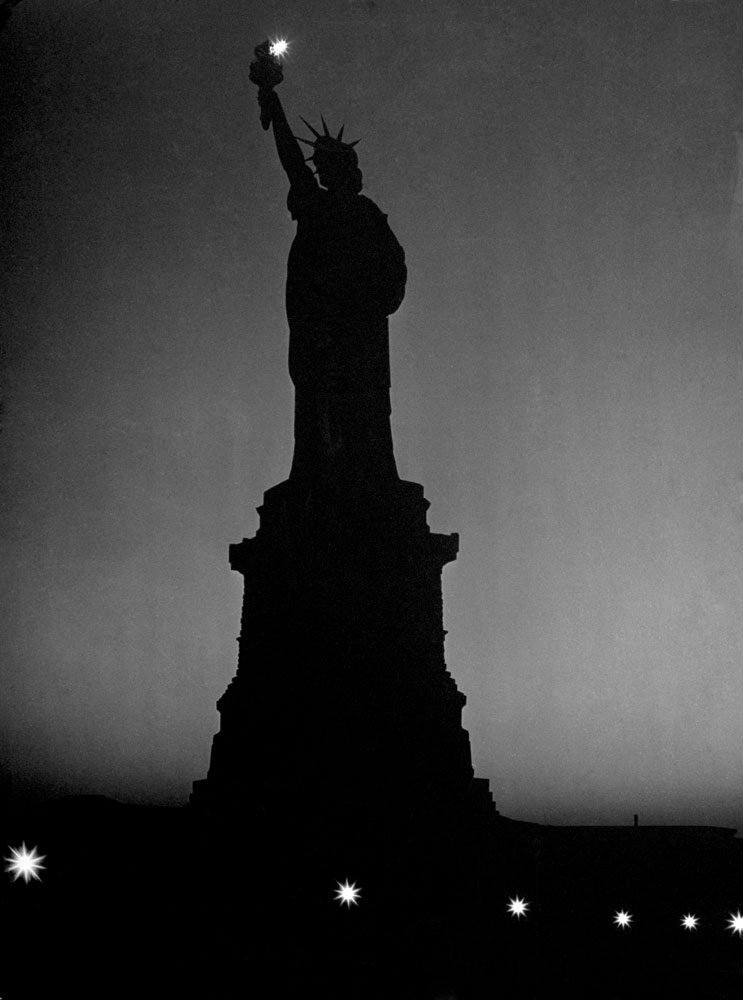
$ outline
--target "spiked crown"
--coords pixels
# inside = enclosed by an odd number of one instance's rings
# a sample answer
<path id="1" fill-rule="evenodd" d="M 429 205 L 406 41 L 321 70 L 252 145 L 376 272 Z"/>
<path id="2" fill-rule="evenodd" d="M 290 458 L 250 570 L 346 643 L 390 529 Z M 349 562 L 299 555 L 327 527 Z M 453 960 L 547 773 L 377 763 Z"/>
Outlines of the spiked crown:
<path id="1" fill-rule="evenodd" d="M 305 158 L 312 161 L 318 153 L 322 154 L 327 153 L 333 155 L 345 155 L 356 165 L 357 160 L 354 148 L 361 140 L 356 140 L 350 143 L 343 142 L 342 138 L 345 126 L 341 126 L 337 136 L 333 137 L 330 133 L 323 117 L 321 117 L 324 134 L 319 132 L 303 118 L 301 119 L 314 136 L 315 140 L 309 140 L 299 136 L 294 137 L 300 141 L 313 147 L 313 154 Z"/>

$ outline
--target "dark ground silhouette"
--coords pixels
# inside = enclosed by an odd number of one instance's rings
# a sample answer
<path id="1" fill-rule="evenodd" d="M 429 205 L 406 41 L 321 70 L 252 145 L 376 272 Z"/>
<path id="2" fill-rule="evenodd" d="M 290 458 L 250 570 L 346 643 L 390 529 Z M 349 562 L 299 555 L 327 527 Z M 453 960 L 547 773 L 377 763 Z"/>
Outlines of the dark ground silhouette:
<path id="1" fill-rule="evenodd" d="M 712 828 L 554 828 L 521 823 L 494 816 L 489 828 L 490 863 L 483 867 L 479 896 L 464 908 L 451 899 L 434 914 L 413 897 L 410 883 L 392 881 L 371 856 L 352 870 L 346 859 L 312 858 L 291 828 L 269 841 L 260 827 L 207 825 L 192 809 L 126 806 L 96 795 L 6 809 L 0 834 L 4 846 L 36 846 L 45 859 L 40 881 L 2 877 L 3 951 L 0 996 L 9 1000 L 66 994 L 84 997 L 241 997 L 245 996 L 412 997 L 570 996 L 603 998 L 670 997 L 723 999 L 739 997 L 743 965 L 743 941 L 726 927 L 741 905 L 741 847 L 730 831 Z M 454 855 L 445 863 L 414 875 L 432 897 L 473 860 Z M 355 907 L 337 901 L 337 882 L 347 878 L 362 890 Z M 529 903 L 521 919 L 507 913 L 508 901 L 517 895 Z M 612 918 L 621 907 L 633 915 L 629 929 L 618 929 Z M 691 912 L 701 919 L 697 931 L 683 930 L 680 917 Z"/>

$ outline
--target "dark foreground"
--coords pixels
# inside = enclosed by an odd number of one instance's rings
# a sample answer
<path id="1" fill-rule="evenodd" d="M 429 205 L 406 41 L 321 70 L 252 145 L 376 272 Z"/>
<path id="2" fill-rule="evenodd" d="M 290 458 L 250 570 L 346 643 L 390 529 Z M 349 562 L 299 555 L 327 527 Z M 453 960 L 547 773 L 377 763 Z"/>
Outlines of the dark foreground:
<path id="1" fill-rule="evenodd" d="M 268 840 L 248 824 L 225 826 L 184 809 L 125 806 L 101 797 L 79 797 L 7 812 L 2 821 L 3 857 L 23 842 L 45 856 L 40 881 L 2 877 L 2 1000 L 68 995 L 78 997 L 258 997 L 397 998 L 590 997 L 596 1000 L 644 997 L 724 1000 L 743 995 L 743 938 L 726 926 L 743 907 L 740 847 L 730 831 L 648 828 L 562 829 L 502 821 L 496 845 L 499 859 L 470 894 L 451 892 L 452 875 L 430 862 L 408 880 L 397 870 L 392 877 L 367 856 L 350 872 L 348 859 L 333 860 L 293 842 L 292 832 Z M 427 878 L 433 894 L 440 879 L 445 905 L 421 906 L 410 887 Z M 339 882 L 347 878 L 361 890 L 357 904 L 348 906 L 335 899 Z M 518 895 L 529 904 L 521 919 L 508 913 L 508 903 Z M 633 915 L 629 926 L 621 930 L 612 919 L 620 908 Z M 699 917 L 697 930 L 684 930 L 680 919 L 690 912 Z"/>

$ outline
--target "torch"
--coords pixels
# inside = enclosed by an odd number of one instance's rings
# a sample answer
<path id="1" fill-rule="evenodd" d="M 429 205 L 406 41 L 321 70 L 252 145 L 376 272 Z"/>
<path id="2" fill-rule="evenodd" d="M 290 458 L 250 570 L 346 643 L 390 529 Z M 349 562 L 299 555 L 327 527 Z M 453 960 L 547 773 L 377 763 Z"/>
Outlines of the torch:
<path id="1" fill-rule="evenodd" d="M 283 71 L 280 64 L 279 57 L 287 52 L 288 43 L 282 39 L 271 43 L 268 39 L 255 48 L 255 60 L 250 64 L 249 79 L 259 87 L 259 101 L 263 92 L 270 91 L 283 80 Z M 270 109 L 261 101 L 261 113 L 260 120 L 264 130 L 268 130 L 271 120 Z"/>

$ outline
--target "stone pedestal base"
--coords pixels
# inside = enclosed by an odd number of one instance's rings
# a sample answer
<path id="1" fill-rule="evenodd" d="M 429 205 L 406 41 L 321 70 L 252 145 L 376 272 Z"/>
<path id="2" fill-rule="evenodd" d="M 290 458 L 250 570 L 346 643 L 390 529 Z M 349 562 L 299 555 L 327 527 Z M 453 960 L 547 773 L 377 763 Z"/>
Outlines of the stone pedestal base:
<path id="1" fill-rule="evenodd" d="M 469 739 L 460 719 L 465 700 L 445 665 L 441 574 L 444 565 L 457 557 L 458 536 L 431 533 L 426 522 L 427 503 L 419 484 L 390 479 L 379 483 L 314 484 L 311 490 L 288 481 L 266 492 L 257 535 L 230 547 L 230 564 L 246 579 L 237 673 L 218 703 L 222 726 L 214 739 L 207 779 L 195 782 L 190 806 L 211 819 L 231 845 L 249 836 L 265 894 L 288 892 L 297 928 L 313 926 L 312 941 L 336 939 L 339 904 L 332 895 L 346 877 L 360 886 L 366 906 L 365 954 L 405 952 L 411 962 L 425 962 L 445 945 L 452 946 L 472 920 L 467 915 L 484 872 L 477 862 L 496 816 L 486 782 L 474 779 Z M 256 892 L 255 872 L 244 891 Z M 353 955 L 357 945 L 347 942 L 341 950 Z"/>

